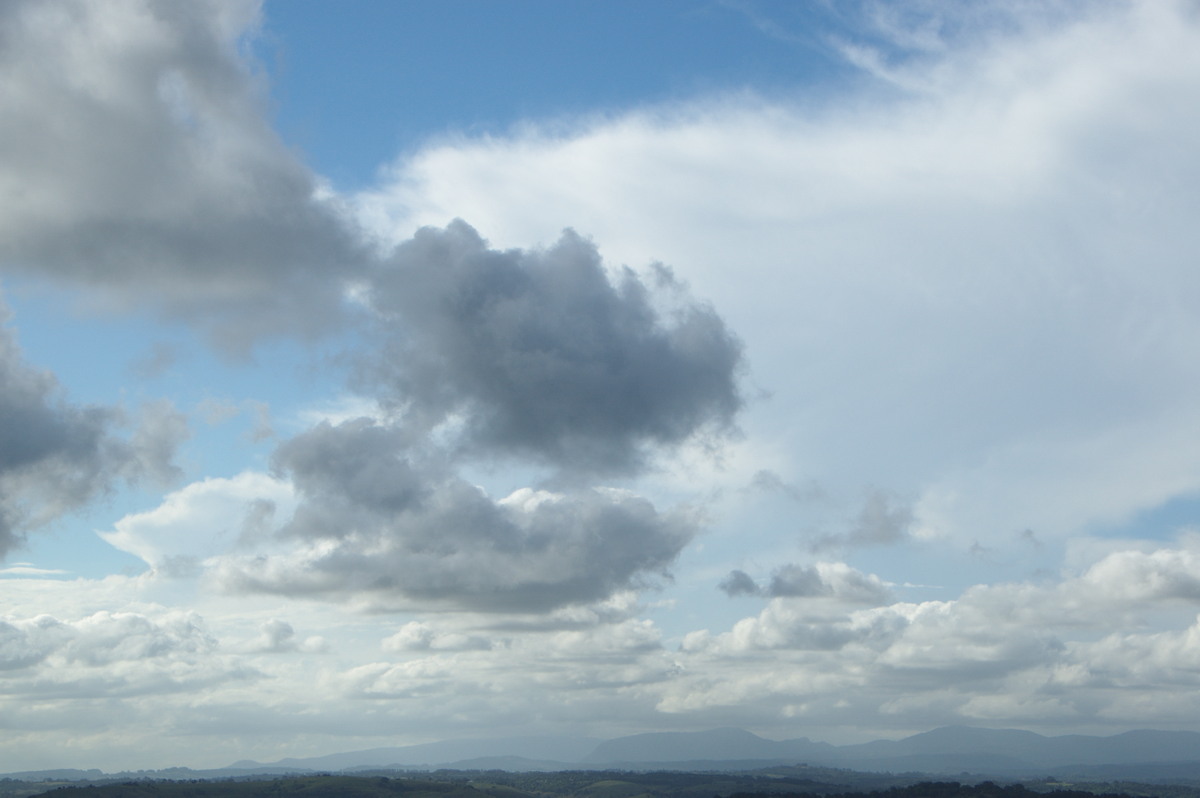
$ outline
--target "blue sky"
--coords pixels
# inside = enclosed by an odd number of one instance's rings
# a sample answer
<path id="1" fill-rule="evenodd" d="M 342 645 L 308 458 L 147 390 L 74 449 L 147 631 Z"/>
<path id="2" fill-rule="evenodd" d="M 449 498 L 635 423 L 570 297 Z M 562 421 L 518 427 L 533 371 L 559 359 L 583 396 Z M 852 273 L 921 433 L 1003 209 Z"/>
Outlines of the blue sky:
<path id="1" fill-rule="evenodd" d="M 519 123 L 626 111 L 633 107 L 690 100 L 713 93 L 751 91 L 775 94 L 828 94 L 830 80 L 852 81 L 858 76 L 810 28 L 839 22 L 839 13 L 820 4 L 756 3 L 527 2 L 522 4 L 350 2 L 334 14 L 321 3 L 303 0 L 271 8 L 256 49 L 271 79 L 278 127 L 285 139 L 301 149 L 319 172 L 340 187 L 355 189 L 371 185 L 380 166 L 432 138 L 450 134 L 501 133 Z M 765 34 L 756 23 L 770 19 L 795 40 Z"/>
<path id="2" fill-rule="evenodd" d="M 1200 576 L 1197 334 L 1198 110 L 1200 28 L 1192 2 L 1010 4 L 691 2 L 117 2 L 95 6 L 45 0 L 4 6 L 0 60 L 0 295 L 8 314 L 0 344 L 0 768 L 212 766 L 496 733 L 596 735 L 737 725 L 770 737 L 857 741 L 958 724 L 1104 734 L 1135 728 L 1195 728 Z"/>

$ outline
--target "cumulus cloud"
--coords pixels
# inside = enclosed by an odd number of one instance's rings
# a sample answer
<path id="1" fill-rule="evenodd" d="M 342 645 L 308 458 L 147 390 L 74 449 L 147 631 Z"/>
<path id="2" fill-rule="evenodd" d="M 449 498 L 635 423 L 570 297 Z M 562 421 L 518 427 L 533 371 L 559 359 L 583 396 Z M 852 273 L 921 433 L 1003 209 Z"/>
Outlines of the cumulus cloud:
<path id="1" fill-rule="evenodd" d="M 62 620 L 49 615 L 0 619 L 0 667 L 8 673 L 0 690 L 0 700 L 14 695 L 29 699 L 127 697 L 190 691 L 231 679 L 244 679 L 252 674 L 217 654 L 217 641 L 205 631 L 202 619 L 190 612 L 167 612 L 156 618 L 142 613 L 101 611 L 77 620 Z"/>
<path id="2" fill-rule="evenodd" d="M 245 647 L 249 653 L 268 653 L 273 654 L 294 652 L 319 653 L 328 650 L 328 644 L 325 639 L 319 636 L 311 636 L 301 640 L 297 639 L 293 625 L 278 618 L 273 618 L 260 625 L 258 636 Z"/>
<path id="3" fill-rule="evenodd" d="M 159 402 L 143 408 L 137 428 L 127 440 L 113 434 L 127 421 L 120 408 L 69 404 L 53 374 L 36 368 L 25 360 L 9 327 L 0 326 L 0 416 L 5 421 L 0 428 L 0 558 L 20 544 L 26 531 L 45 524 L 88 503 L 123 480 L 135 483 L 144 479 L 168 481 L 179 475 L 173 461 L 175 450 L 188 433 L 185 420 L 169 403 Z M 7 320 L 7 311 L 0 305 L 0 324 Z"/>
<path id="4" fill-rule="evenodd" d="M 168 576 L 198 576 L 206 560 L 231 552 L 250 550 L 268 537 L 277 526 L 290 518 L 297 501 L 294 490 L 289 484 L 255 472 L 245 472 L 233 478 L 212 478 L 193 483 L 169 494 L 157 508 L 125 516 L 116 522 L 114 529 L 100 534 L 108 543 L 142 559 L 158 573 Z"/>
<path id="5" fill-rule="evenodd" d="M 463 419 L 459 445 L 468 450 L 531 456 L 569 469 L 605 472 L 628 471 L 641 464 L 649 447 L 677 445 L 700 432 L 728 432 L 741 402 L 735 379 L 741 362 L 741 346 L 712 308 L 691 298 L 665 267 L 654 267 L 649 284 L 626 267 L 610 275 L 605 269 L 595 245 L 569 230 L 552 246 L 541 250 L 494 250 L 466 223 L 457 220 L 444 229 L 425 228 L 397 248 L 372 282 L 369 303 L 396 332 L 374 374 L 389 388 L 391 400 L 416 422 L 430 427 L 456 417 Z"/>
<path id="6" fill-rule="evenodd" d="M 382 641 L 382 649 L 391 652 L 489 650 L 493 647 L 491 641 L 484 637 L 456 632 L 441 632 L 425 622 L 414 621 L 406 624 L 394 634 Z"/>
<path id="7" fill-rule="evenodd" d="M 374 601 L 381 608 L 425 603 L 485 611 L 542 611 L 565 605 L 600 600 L 621 589 L 649 584 L 655 575 L 662 575 L 694 533 L 694 522 L 684 513 L 659 513 L 649 501 L 625 491 L 597 488 L 564 494 L 522 489 L 497 502 L 477 487 L 419 457 L 405 446 L 405 432 L 367 418 L 335 425 L 322 424 L 280 446 L 273 461 L 281 476 L 288 479 L 300 497 L 293 513 L 253 555 L 220 557 L 215 573 L 227 590 Z"/>
<path id="8" fill-rule="evenodd" d="M 734 569 L 718 584 L 721 590 L 731 597 L 743 595 L 760 595 L 761 587 L 745 571 Z"/>
<path id="9" fill-rule="evenodd" d="M 244 37 L 257 25 L 257 2 L 196 2 L 182 5 L 158 0 L 126 0 L 105 4 L 17 1 L 0 8 L 0 35 L 6 43 L 0 58 L 0 101 L 6 109 L 0 139 L 0 266 L 89 288 L 96 302 L 124 309 L 150 307 L 172 317 L 198 321 L 224 346 L 239 350 L 261 334 L 314 333 L 332 328 L 341 317 L 343 283 L 360 269 L 364 259 L 352 228 L 328 200 L 319 199 L 315 178 L 278 139 L 265 116 L 265 89 L 243 52 Z"/>
<path id="10" fill-rule="evenodd" d="M 280 445 L 274 459 L 277 476 L 248 472 L 231 479 L 207 479 L 170 494 L 159 508 L 123 517 L 104 538 L 113 545 L 141 557 L 162 576 L 210 576 L 227 590 L 328 598 L 380 609 L 424 605 L 489 612 L 543 612 L 572 606 L 599 619 L 619 610 L 606 607 L 624 591 L 657 583 L 695 532 L 696 522 L 686 511 L 659 512 L 650 501 L 623 490 L 595 488 L 560 494 L 524 488 L 499 501 L 408 447 L 405 431 L 368 418 L 334 424 L 324 423 Z M 554 624 L 585 623 L 565 616 Z"/>
<path id="11" fill-rule="evenodd" d="M 680 650 L 686 674 L 663 689 L 659 709 L 674 713 L 726 711 L 745 718 L 780 712 L 816 723 L 884 723 L 919 727 L 988 720 L 1013 724 L 1056 723 L 1123 727 L 1185 716 L 1153 698 L 1165 690 L 1191 709 L 1190 691 L 1197 682 L 1196 655 L 1199 562 L 1194 537 L 1185 537 L 1175 546 L 1142 551 L 1122 549 L 1105 554 L 1079 574 L 1065 574 L 1057 580 L 972 586 L 952 600 L 883 603 L 866 607 L 815 600 L 810 596 L 776 596 L 756 615 L 739 620 L 724 632 L 697 630 L 685 636 Z M 813 573 L 801 569 L 795 582 L 805 594 L 815 593 Z"/>
<path id="12" fill-rule="evenodd" d="M 357 198 L 385 236 L 462 215 L 503 246 L 553 238 L 567 224 L 594 235 L 614 262 L 632 262 L 644 252 L 687 267 L 688 280 L 702 295 L 720 298 L 721 315 L 752 347 L 756 375 L 776 399 L 755 410 L 753 431 L 804 455 L 803 470 L 834 496 L 872 484 L 913 500 L 912 535 L 993 539 L 1026 528 L 1061 537 L 1195 491 L 1200 482 L 1197 453 L 1172 441 L 1198 428 L 1195 408 L 1182 399 L 1198 387 L 1188 342 L 1197 336 L 1196 316 L 1178 297 L 1195 292 L 1195 273 L 1186 254 L 1195 250 L 1200 164 L 1188 132 L 1200 124 L 1195 107 L 1173 99 L 1194 93 L 1200 71 L 1200 32 L 1186 2 L 1061 5 L 1052 13 L 1028 3 L 997 11 L 995 3 L 939 28 L 938 9 L 880 24 L 871 47 L 921 56 L 884 64 L 894 79 L 869 101 L 793 103 L 776 97 L 728 96 L 551 126 L 526 125 L 506 135 L 438 141 L 395 162 L 390 182 Z M 910 44 L 933 16 L 933 50 Z"/>
<path id="13" fill-rule="evenodd" d="M 878 576 L 863 573 L 843 563 L 823 562 L 808 566 L 788 563 L 775 570 L 766 586 L 760 585 L 744 571 L 732 570 L 719 585 L 720 589 L 731 597 L 742 595 L 754 595 L 774 598 L 829 599 L 841 602 L 873 604 L 885 603 L 891 596 L 889 589 Z"/>

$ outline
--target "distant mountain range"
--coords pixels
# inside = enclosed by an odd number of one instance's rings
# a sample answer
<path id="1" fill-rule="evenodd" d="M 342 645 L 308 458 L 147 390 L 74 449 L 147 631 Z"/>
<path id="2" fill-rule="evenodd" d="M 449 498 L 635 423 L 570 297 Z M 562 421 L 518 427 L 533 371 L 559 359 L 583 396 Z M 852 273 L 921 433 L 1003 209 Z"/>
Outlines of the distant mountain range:
<path id="1" fill-rule="evenodd" d="M 1200 732 L 1138 730 L 1107 737 L 1076 735 L 1049 737 L 1026 731 L 985 729 L 959 726 L 941 728 L 902 739 L 838 746 L 802 738 L 778 741 L 766 739 L 741 729 L 725 728 L 699 732 L 647 733 L 607 740 L 578 737 L 515 737 L 451 741 L 349 752 L 309 758 L 287 758 L 269 764 L 243 760 L 216 771 L 158 770 L 159 778 L 211 778 L 261 774 L 447 769 L 528 771 L 609 770 L 743 771 L 797 765 L 871 772 L 1034 779 L 1050 776 L 1103 780 L 1134 780 L 1144 782 L 1200 782 Z M 6 774 L 26 778 L 37 774 Z"/>
<path id="2" fill-rule="evenodd" d="M 975 774 L 1022 778 L 1062 775 L 1117 778 L 1124 772 L 1137 772 L 1142 780 L 1160 771 L 1170 771 L 1177 778 L 1200 779 L 1200 732 L 1139 730 L 1108 737 L 1076 735 L 1048 737 L 1027 731 L 945 727 L 899 740 L 880 740 L 864 744 L 837 746 L 804 738 L 774 741 L 734 727 L 697 732 L 646 733 L 606 740 L 566 737 L 525 737 L 452 741 L 339 754 L 305 759 L 286 759 L 267 765 L 246 760 L 232 764 L 230 770 L 285 769 L 324 771 L 421 768 L 527 770 L 612 769 L 635 770 L 744 770 L 795 764 L 880 772 L 914 772 L 942 775 Z"/>

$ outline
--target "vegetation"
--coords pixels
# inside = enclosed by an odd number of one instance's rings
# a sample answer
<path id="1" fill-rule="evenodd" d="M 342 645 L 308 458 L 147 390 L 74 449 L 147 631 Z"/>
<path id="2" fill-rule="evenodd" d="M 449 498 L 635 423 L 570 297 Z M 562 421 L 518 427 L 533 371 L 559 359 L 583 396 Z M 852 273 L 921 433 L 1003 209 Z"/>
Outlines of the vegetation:
<path id="1" fill-rule="evenodd" d="M 713 773 L 580 771 L 521 773 L 498 771 L 438 771 L 409 777 L 396 772 L 349 775 L 310 775 L 297 777 L 208 780 L 129 780 L 113 783 L 36 784 L 7 779 L 0 780 L 0 798 L 28 798 L 49 793 L 48 798 L 775 798 L 805 795 L 826 798 L 1150 798 L 1200 798 L 1200 790 L 1190 787 L 1151 787 L 1123 783 L 1119 792 L 1109 785 L 1070 785 L 1048 780 L 1027 785 L 1013 784 L 918 781 L 910 777 L 821 769 L 787 768 L 743 774 Z"/>

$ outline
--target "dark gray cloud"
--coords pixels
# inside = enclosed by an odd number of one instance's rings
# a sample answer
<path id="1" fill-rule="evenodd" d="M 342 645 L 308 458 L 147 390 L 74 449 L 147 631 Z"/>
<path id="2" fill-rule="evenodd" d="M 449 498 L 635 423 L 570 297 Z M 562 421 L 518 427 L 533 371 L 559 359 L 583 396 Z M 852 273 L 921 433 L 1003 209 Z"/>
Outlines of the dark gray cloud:
<path id="1" fill-rule="evenodd" d="M 292 518 L 259 547 L 271 552 L 254 558 L 226 557 L 217 574 L 228 590 L 367 600 L 379 608 L 432 604 L 483 611 L 539 611 L 602 599 L 620 589 L 642 585 L 663 574 L 693 534 L 692 520 L 683 514 L 660 514 L 649 501 L 623 491 L 596 489 L 558 495 L 525 489 L 497 502 L 478 488 L 431 463 L 416 460 L 399 430 L 365 419 L 335 425 L 323 424 L 283 444 L 273 462 L 280 474 L 291 479 L 302 498 Z"/>
<path id="2" fill-rule="evenodd" d="M 243 45 L 259 13 L 256 2 L 117 0 L 102 6 L 69 0 L 17 0 L 0 8 L 0 272 L 31 274 L 77 289 L 90 302 L 119 311 L 148 310 L 197 325 L 226 351 L 243 352 L 261 337 L 281 334 L 313 336 L 339 328 L 349 320 L 349 295 L 366 296 L 388 334 L 387 351 L 371 369 L 395 404 L 427 428 L 458 414 L 466 419 L 458 444 L 470 451 L 516 452 L 575 470 L 613 472 L 634 469 L 654 447 L 675 445 L 702 431 L 728 431 L 741 402 L 734 379 L 742 349 L 710 306 L 694 301 L 664 267 L 657 267 L 649 285 L 627 269 L 610 279 L 594 246 L 571 232 L 547 250 L 496 252 L 465 223 L 423 230 L 397 248 L 382 267 L 358 227 L 270 127 L 264 83 Z M 141 366 L 150 374 L 169 360 L 162 350 Z"/>
<path id="3" fill-rule="evenodd" d="M 652 267 L 646 276 L 606 269 L 594 245 L 570 231 L 548 249 L 495 251 L 465 222 L 424 229 L 381 258 L 346 212 L 269 126 L 264 83 L 244 45 L 260 10 L 254 0 L 116 0 L 103 6 L 74 0 L 17 0 L 0 6 L 0 272 L 30 275 L 66 286 L 97 306 L 123 312 L 150 312 L 197 326 L 226 352 L 243 353 L 264 335 L 313 336 L 370 320 L 359 375 L 390 413 L 387 423 L 363 421 L 321 426 L 278 447 L 273 468 L 295 486 L 301 504 L 282 531 L 262 524 L 269 553 L 256 562 L 225 561 L 224 578 L 237 589 L 347 598 L 358 592 L 398 603 L 424 601 L 477 609 L 542 610 L 597 601 L 661 575 L 693 533 L 687 513 L 661 513 L 643 498 L 602 488 L 555 495 L 528 490 L 498 502 L 454 474 L 467 458 L 514 458 L 555 468 L 563 484 L 581 485 L 591 475 L 636 473 L 658 451 L 734 430 L 742 347 L 712 307 L 693 299 L 665 266 Z M 115 480 L 169 479 L 176 474 L 171 458 L 187 427 L 169 405 L 148 406 L 132 436 L 113 435 L 126 420 L 117 408 L 72 407 L 58 396 L 53 378 L 25 366 L 11 345 L 3 355 L 0 442 L 0 555 L 19 542 L 21 535 L 112 488 Z M 162 346 L 133 367 L 151 377 L 171 365 L 175 353 Z M 200 567 L 196 558 L 162 556 L 182 574 Z"/>
<path id="4" fill-rule="evenodd" d="M 0 444 L 0 559 L 21 542 L 25 533 L 89 502 L 122 480 L 133 482 L 148 478 L 164 482 L 177 475 L 172 459 L 176 448 L 187 434 L 186 424 L 167 402 L 144 407 L 139 426 L 128 440 L 115 436 L 113 431 L 124 423 L 124 415 L 118 408 L 72 405 L 63 398 L 54 374 L 31 367 L 24 359 L 10 330 L 0 325 Z M 0 305 L 0 324 L 7 314 Z"/>
<path id="5" fill-rule="evenodd" d="M 734 569 L 718 584 L 721 590 L 731 597 L 745 595 L 756 596 L 761 594 L 761 587 L 744 571 Z"/>
<path id="6" fill-rule="evenodd" d="M 814 597 L 832 594 L 832 588 L 815 568 L 790 564 L 782 567 L 773 574 L 766 593 L 773 597 Z"/>
<path id="7" fill-rule="evenodd" d="M 242 349 L 260 335 L 287 333 L 314 334 L 331 328 L 341 319 L 343 285 L 364 263 L 358 237 L 330 203 L 316 198 L 318 186 L 309 170 L 277 138 L 264 114 L 265 88 L 239 50 L 239 36 L 252 26 L 258 7 L 253 3 L 118 0 L 103 5 L 67 0 L 14 0 L 0 5 L 0 201 L 0 269 L 22 271 L 87 288 L 89 301 L 119 309 L 148 308 L 202 325 L 224 348 Z"/>
<path id="8" fill-rule="evenodd" d="M 822 563 L 806 566 L 790 563 L 776 568 L 765 588 L 742 570 L 733 570 L 719 583 L 719 588 L 731 597 L 744 595 L 774 598 L 825 598 L 851 603 L 877 604 L 886 602 L 890 596 L 888 588 L 878 577 L 860 572 L 842 563 Z"/>
<path id="9" fill-rule="evenodd" d="M 711 307 L 692 300 L 666 269 L 658 267 L 650 286 L 627 268 L 610 279 L 593 244 L 568 230 L 554 246 L 543 250 L 494 250 L 467 224 L 458 220 L 444 229 L 425 228 L 399 247 L 372 284 L 370 302 L 390 331 L 390 347 L 370 375 L 381 380 L 409 420 L 429 428 L 454 417 L 463 424 L 458 444 L 470 451 L 517 453 L 575 471 L 618 472 L 637 468 L 651 447 L 676 445 L 703 431 L 729 431 L 741 402 L 735 379 L 742 358 L 741 347 Z"/>

